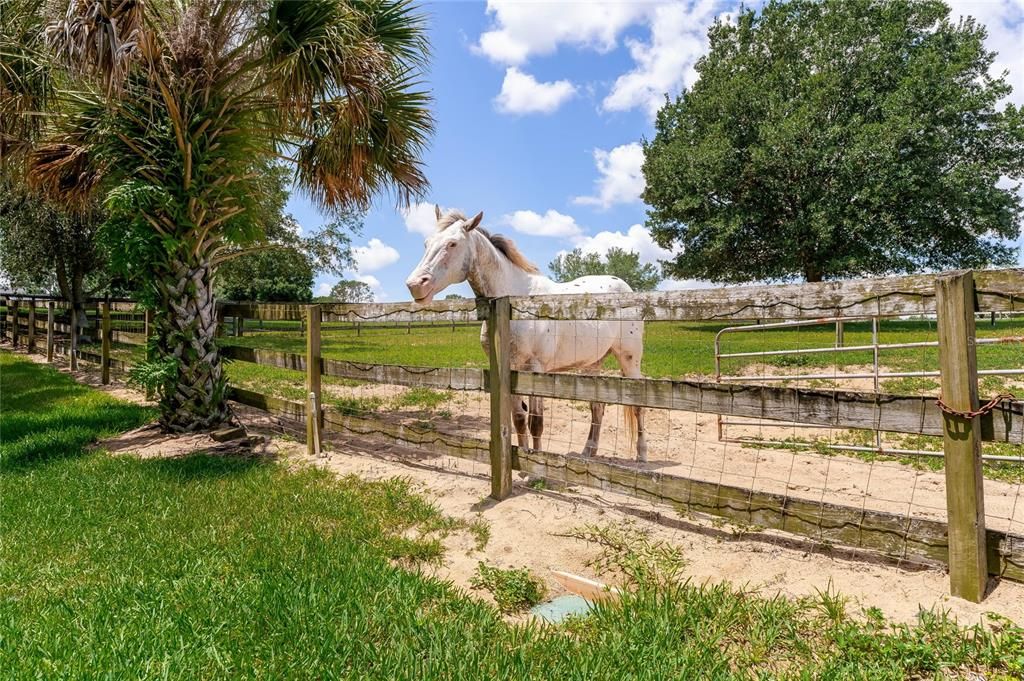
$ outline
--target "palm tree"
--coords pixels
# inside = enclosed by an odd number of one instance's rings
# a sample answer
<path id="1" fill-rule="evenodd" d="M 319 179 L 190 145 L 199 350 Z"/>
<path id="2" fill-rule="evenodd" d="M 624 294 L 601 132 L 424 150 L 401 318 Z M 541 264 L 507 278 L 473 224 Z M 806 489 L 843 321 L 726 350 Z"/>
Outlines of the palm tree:
<path id="1" fill-rule="evenodd" d="M 47 64 L 54 90 L 46 121 L 24 155 L 29 183 L 48 196 L 75 203 L 99 195 L 111 216 L 106 228 L 123 239 L 118 249 L 126 260 L 149 267 L 148 295 L 155 305 L 156 365 L 160 368 L 161 423 L 171 431 L 211 429 L 231 417 L 225 402 L 225 379 L 217 344 L 213 280 L 218 264 L 261 236 L 257 216 L 261 169 L 275 161 L 292 167 L 296 185 L 326 210 L 366 207 L 376 195 L 390 191 L 404 204 L 427 188 L 420 158 L 432 128 L 429 95 L 419 89 L 418 79 L 428 53 L 423 16 L 406 0 L 66 0 L 65 12 L 46 21 L 44 48 L 33 52 L 37 64 Z M 0 83 L 0 112 L 18 109 L 35 121 L 30 106 L 42 98 L 14 100 L 18 82 Z M 43 2 L 0 0 L 10 7 L 16 1 L 38 13 Z"/>

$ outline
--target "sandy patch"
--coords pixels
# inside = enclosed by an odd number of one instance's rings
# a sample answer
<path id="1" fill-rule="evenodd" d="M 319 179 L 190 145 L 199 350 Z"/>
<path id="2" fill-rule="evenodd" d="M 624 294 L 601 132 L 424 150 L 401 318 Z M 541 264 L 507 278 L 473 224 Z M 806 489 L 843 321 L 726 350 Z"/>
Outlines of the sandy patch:
<path id="1" fill-rule="evenodd" d="M 983 604 L 974 604 L 948 596 L 948 576 L 944 571 L 916 566 L 912 569 L 845 556 L 838 551 L 828 556 L 793 538 L 765 532 L 750 536 L 720 521 L 678 517 L 672 510 L 620 495 L 580 487 L 559 491 L 531 489 L 521 477 L 516 482 L 514 495 L 498 504 L 490 500 L 486 467 L 473 462 L 446 457 L 394 460 L 381 459 L 381 452 L 332 451 L 323 459 L 308 458 L 302 445 L 278 442 L 279 451 L 307 464 L 322 467 L 340 475 L 355 474 L 370 480 L 404 476 L 414 481 L 447 515 L 468 520 L 481 518 L 490 525 L 491 539 L 481 552 L 475 549 L 473 536 L 463 533 L 448 539 L 444 565 L 424 569 L 467 590 L 478 561 L 503 567 L 527 567 L 543 578 L 552 597 L 566 592 L 551 576 L 551 570 L 561 570 L 596 579 L 602 577 L 586 564 L 598 554 L 595 546 L 563 536 L 586 524 L 630 523 L 682 549 L 688 562 L 683 575 L 699 583 L 728 581 L 765 595 L 814 596 L 816 591 L 831 588 L 851 598 L 851 613 L 869 607 L 879 607 L 888 617 L 901 622 L 914 622 L 920 609 L 946 609 L 963 624 L 983 623 L 985 612 L 995 612 L 1018 622 L 1024 621 L 1024 585 L 1003 581 L 996 586 Z"/>

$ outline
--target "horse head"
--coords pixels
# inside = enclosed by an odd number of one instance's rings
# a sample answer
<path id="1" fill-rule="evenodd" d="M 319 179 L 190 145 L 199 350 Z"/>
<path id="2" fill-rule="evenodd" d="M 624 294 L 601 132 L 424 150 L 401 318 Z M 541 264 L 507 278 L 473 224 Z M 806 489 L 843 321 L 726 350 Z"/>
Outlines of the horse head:
<path id="1" fill-rule="evenodd" d="M 426 239 L 424 256 L 405 282 L 413 298 L 416 303 L 429 303 L 435 295 L 447 287 L 465 281 L 469 275 L 472 264 L 472 249 L 469 234 L 480 225 L 483 215 L 482 211 L 470 219 L 458 211 L 442 212 L 439 206 L 434 206 L 437 220 L 437 231 Z"/>

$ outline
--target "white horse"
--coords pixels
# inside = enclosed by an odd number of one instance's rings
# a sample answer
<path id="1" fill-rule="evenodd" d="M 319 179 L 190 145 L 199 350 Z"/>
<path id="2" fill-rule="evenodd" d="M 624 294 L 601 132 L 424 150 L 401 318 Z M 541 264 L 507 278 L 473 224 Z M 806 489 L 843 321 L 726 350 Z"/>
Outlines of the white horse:
<path id="1" fill-rule="evenodd" d="M 470 219 L 455 210 L 445 214 L 436 205 L 437 232 L 427 238 L 423 258 L 405 282 L 416 303 L 427 303 L 448 286 L 468 281 L 476 296 L 486 298 L 551 294 L 630 292 L 630 286 L 615 276 L 586 276 L 569 282 L 559 283 L 541 275 L 508 238 L 490 234 L 479 226 L 483 216 L 482 212 Z M 512 320 L 510 324 L 511 368 L 518 371 L 552 372 L 582 369 L 597 373 L 606 357 L 611 353 L 618 361 L 624 377 L 640 378 L 643 347 L 643 323 L 639 321 L 535 320 Z M 513 400 L 513 421 L 521 448 L 528 450 L 528 428 L 533 437 L 533 447 L 540 450 L 543 427 L 543 399 L 531 396 L 528 407 L 521 399 Z M 647 452 L 642 408 L 627 406 L 624 411 L 631 441 L 635 432 L 637 461 L 646 461 Z M 592 423 L 583 456 L 591 456 L 597 452 L 605 404 L 591 403 Z M 486 323 L 480 335 L 486 352 Z"/>

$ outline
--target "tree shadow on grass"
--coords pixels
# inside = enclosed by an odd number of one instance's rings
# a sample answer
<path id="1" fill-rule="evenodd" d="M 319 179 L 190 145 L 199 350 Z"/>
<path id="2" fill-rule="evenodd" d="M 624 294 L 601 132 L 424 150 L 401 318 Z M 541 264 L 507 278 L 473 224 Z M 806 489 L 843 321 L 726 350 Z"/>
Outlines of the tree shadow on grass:
<path id="1" fill-rule="evenodd" d="M 68 376 L 26 360 L 9 360 L 5 358 L 0 369 L 0 389 L 2 396 L 0 403 L 0 472 L 26 471 L 49 462 L 82 455 L 87 446 L 101 436 L 134 428 L 152 417 L 152 409 L 119 401 L 78 384 Z"/>
<path id="2" fill-rule="evenodd" d="M 168 480 L 181 483 L 188 483 L 198 481 L 233 477 L 245 474 L 257 469 L 270 466 L 274 460 L 272 456 L 212 453 L 204 451 L 199 451 L 187 455 L 169 458 L 153 458 L 144 460 L 144 465 L 150 470 Z"/>
<path id="3" fill-rule="evenodd" d="M 76 410 L 69 406 L 55 406 L 45 413 L 25 413 L 5 414 L 3 419 L 2 440 L 0 444 L 0 472 L 23 471 L 52 462 L 84 454 L 87 446 L 103 435 L 131 429 L 151 418 L 152 414 L 150 410 L 135 405 L 113 402 L 93 410 Z"/>

